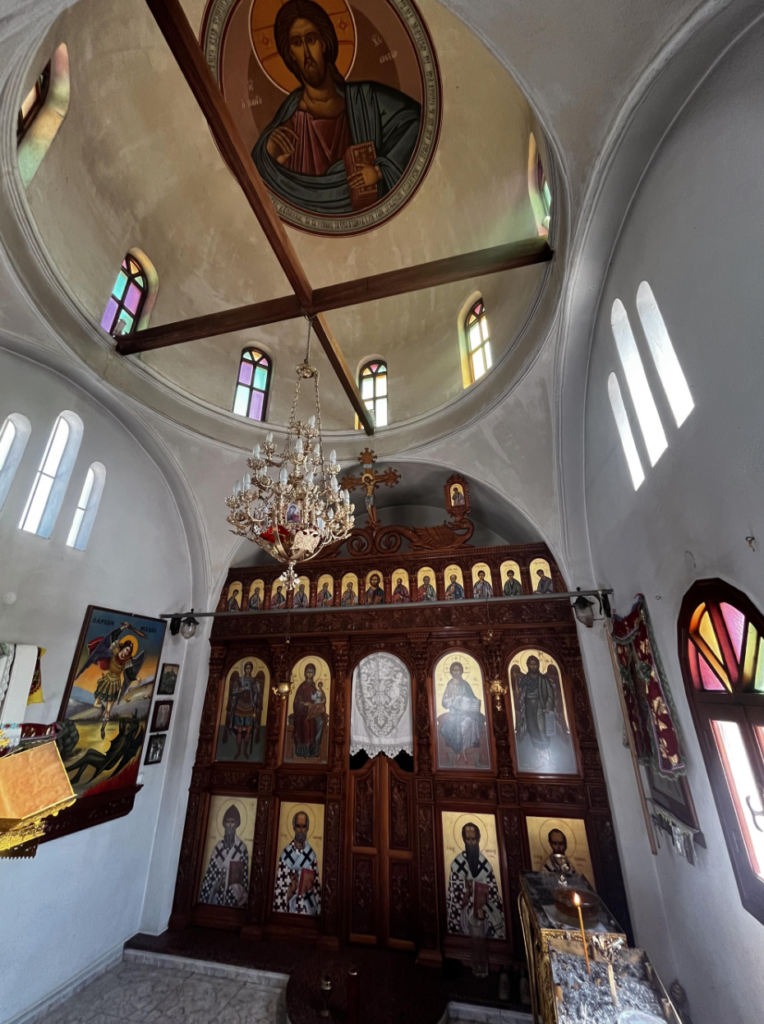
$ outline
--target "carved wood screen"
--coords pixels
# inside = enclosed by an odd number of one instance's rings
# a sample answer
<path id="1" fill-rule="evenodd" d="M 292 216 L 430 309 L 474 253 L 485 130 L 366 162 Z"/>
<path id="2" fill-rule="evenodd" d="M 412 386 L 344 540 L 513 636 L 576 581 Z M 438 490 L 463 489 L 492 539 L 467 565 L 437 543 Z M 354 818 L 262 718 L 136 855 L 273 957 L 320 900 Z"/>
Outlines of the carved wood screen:
<path id="1" fill-rule="evenodd" d="M 381 574 L 386 602 L 392 602 L 392 577 L 399 568 L 407 571 L 413 598 L 420 567 L 433 571 L 438 600 L 445 594 L 444 569 L 459 566 L 467 598 L 472 596 L 472 568 L 476 561 L 488 565 L 494 594 L 502 594 L 501 565 L 519 566 L 524 594 L 530 591 L 529 565 L 539 557 L 549 562 L 555 592 L 567 589 L 547 547 L 537 544 L 478 549 L 469 548 L 328 559 L 306 564 L 311 603 L 308 609 L 228 614 L 215 620 L 211 640 L 210 672 L 184 830 L 171 928 L 193 923 L 240 930 L 242 937 L 282 936 L 334 946 L 346 940 L 418 950 L 420 961 L 438 963 L 443 954 L 469 959 L 468 939 L 448 932 L 448 843 L 460 842 L 462 823 L 476 817 L 495 832 L 495 876 L 503 901 L 506 930 L 488 942 L 494 964 L 524 959 L 517 907 L 519 871 L 535 867 L 527 820 L 583 822 L 596 887 L 623 926 L 629 930 L 629 917 L 607 794 L 570 602 L 550 599 L 453 602 L 443 605 L 415 601 L 341 609 L 342 578 L 351 570 L 360 582 L 361 600 L 369 572 Z M 267 665 L 272 683 L 289 677 L 294 666 L 325 662 L 331 674 L 322 690 L 331 696 L 314 714 L 317 677 L 309 679 L 300 713 L 321 721 L 329 742 L 315 728 L 289 723 L 300 736 L 302 763 L 284 763 L 289 707 L 271 694 L 268 704 L 262 760 L 215 761 L 218 733 L 224 719 L 234 724 L 236 707 L 223 707 L 223 695 L 230 668 L 249 656 Z M 349 763 L 351 676 L 360 659 L 375 651 L 391 651 L 411 669 L 414 716 L 414 771 L 407 773 L 382 754 L 354 772 Z M 542 655 L 547 688 L 557 687 L 557 719 L 538 719 L 558 729 L 573 752 L 567 774 L 520 772 L 511 698 L 491 698 L 487 684 L 498 676 L 509 686 L 510 662 L 528 648 Z M 217 795 L 257 798 L 256 819 L 250 845 L 248 892 L 242 906 L 208 905 L 198 900 L 206 869 L 205 844 L 210 798 Z M 283 817 L 305 806 L 316 845 L 320 844 L 320 906 L 319 914 L 279 912 L 273 896 L 284 838 Z M 464 740 L 472 745 L 443 766 L 444 686 L 461 680 L 459 665 L 481 707 L 474 720 L 484 722 L 485 736 Z M 231 584 L 238 581 L 245 596 L 257 579 L 268 601 L 280 566 L 231 570 L 221 593 L 220 610 L 225 609 Z M 333 580 L 331 612 L 315 604 L 327 581 Z M 298 896 L 305 876 L 295 871 L 293 896 Z"/>

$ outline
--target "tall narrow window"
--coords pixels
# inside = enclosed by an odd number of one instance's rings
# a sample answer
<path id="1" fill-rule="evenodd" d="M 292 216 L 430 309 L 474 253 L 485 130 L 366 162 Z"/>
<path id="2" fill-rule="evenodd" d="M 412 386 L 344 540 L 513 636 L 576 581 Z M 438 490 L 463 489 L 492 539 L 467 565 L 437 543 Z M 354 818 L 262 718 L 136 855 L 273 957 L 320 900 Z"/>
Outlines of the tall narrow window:
<path id="1" fill-rule="evenodd" d="M 534 134 L 530 133 L 529 140 L 528 179 L 529 196 L 536 223 L 539 236 L 544 237 L 548 235 L 551 219 L 552 196 Z"/>
<path id="2" fill-rule="evenodd" d="M 52 531 L 69 481 L 81 440 L 83 429 L 82 421 L 74 412 L 66 411 L 59 415 L 52 431 L 19 525 L 22 530 L 48 538 Z"/>
<path id="3" fill-rule="evenodd" d="M 141 315 L 148 291 L 148 282 L 146 273 L 136 257 L 128 252 L 123 261 L 101 322 L 102 328 L 114 337 L 125 336 L 134 332 Z"/>
<path id="4" fill-rule="evenodd" d="M 650 285 L 645 280 L 640 284 L 637 294 L 637 310 L 657 370 L 678 427 L 682 425 L 694 407 L 694 403 L 686 380 Z"/>
<path id="5" fill-rule="evenodd" d="M 25 188 L 29 185 L 62 124 L 68 110 L 70 97 L 69 59 L 66 44 L 61 43 L 56 49 L 30 91 L 21 102 L 17 122 L 17 156 L 20 174 Z"/>
<path id="6" fill-rule="evenodd" d="M 21 141 L 39 112 L 42 108 L 49 92 L 51 69 L 51 61 L 48 62 L 22 103 L 18 113 L 17 124 L 17 145 Z"/>
<path id="7" fill-rule="evenodd" d="M 616 298 L 611 311 L 611 325 L 621 363 L 623 367 L 642 433 L 644 438 L 651 464 L 655 465 L 668 445 L 658 411 L 648 383 L 643 364 L 623 303 Z"/>
<path id="8" fill-rule="evenodd" d="M 105 481 L 105 467 L 100 463 L 94 463 L 88 470 L 72 523 L 67 541 L 67 545 L 79 550 L 86 549 L 99 506 Z"/>
<path id="9" fill-rule="evenodd" d="M 634 488 L 636 491 L 645 478 L 643 469 L 636 446 L 616 374 L 612 371 L 608 379 L 608 395 L 623 449 L 631 476 Z"/>
<path id="10" fill-rule="evenodd" d="M 27 417 L 13 412 L 5 420 L 0 431 L 0 509 L 2 509 L 22 457 L 31 432 L 31 425 Z"/>
<path id="11" fill-rule="evenodd" d="M 473 382 L 481 378 L 492 365 L 492 355 L 485 306 L 481 297 L 470 309 L 465 320 L 465 330 L 469 353 L 471 374 Z"/>
<path id="12" fill-rule="evenodd" d="M 362 368 L 359 377 L 361 396 L 367 409 L 373 412 L 376 426 L 380 427 L 388 425 L 388 375 L 386 363 L 376 360 L 368 361 Z M 356 429 L 360 429 L 360 424 L 356 416 Z"/>
<path id="13" fill-rule="evenodd" d="M 242 352 L 236 386 L 233 409 L 233 413 L 259 421 L 264 420 L 266 416 L 272 368 L 271 362 L 267 355 L 254 348 L 248 348 Z"/>
<path id="14" fill-rule="evenodd" d="M 681 608 L 679 626 L 683 676 L 732 863 L 744 907 L 764 924 L 764 617 L 745 594 L 721 580 L 698 581 L 686 595 Z"/>

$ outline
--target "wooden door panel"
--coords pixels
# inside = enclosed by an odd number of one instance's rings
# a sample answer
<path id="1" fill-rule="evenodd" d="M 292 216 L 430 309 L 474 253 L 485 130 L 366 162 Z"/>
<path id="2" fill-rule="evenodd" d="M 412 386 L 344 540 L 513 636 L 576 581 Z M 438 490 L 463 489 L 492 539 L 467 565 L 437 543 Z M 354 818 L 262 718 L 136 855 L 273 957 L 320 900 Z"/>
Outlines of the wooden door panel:
<path id="1" fill-rule="evenodd" d="M 353 938 L 367 937 L 376 940 L 375 886 L 376 862 L 376 857 L 353 854 L 353 861 L 352 902 L 351 917 L 351 932 Z"/>
<path id="2" fill-rule="evenodd" d="M 389 776 L 390 790 L 390 817 L 389 844 L 391 849 L 411 851 L 410 802 L 410 781 L 399 778 L 391 767 Z"/>
<path id="3" fill-rule="evenodd" d="M 353 845 L 357 847 L 376 847 L 375 826 L 375 792 L 374 777 L 376 773 L 373 769 L 365 775 L 354 779 L 354 802 Z"/>
<path id="4" fill-rule="evenodd" d="M 414 935 L 412 917 L 413 888 L 412 869 L 412 860 L 389 860 L 389 891 L 390 895 L 389 918 L 389 937 L 391 941 L 397 940 L 396 944 L 401 943 L 413 943 Z"/>

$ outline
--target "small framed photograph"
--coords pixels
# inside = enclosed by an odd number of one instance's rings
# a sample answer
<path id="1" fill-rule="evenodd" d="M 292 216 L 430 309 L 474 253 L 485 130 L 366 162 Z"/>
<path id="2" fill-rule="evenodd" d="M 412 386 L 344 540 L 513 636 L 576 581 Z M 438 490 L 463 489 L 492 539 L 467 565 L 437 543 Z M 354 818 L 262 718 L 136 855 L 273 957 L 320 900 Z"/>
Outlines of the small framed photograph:
<path id="1" fill-rule="evenodd" d="M 144 765 L 158 764 L 161 763 L 167 735 L 164 733 L 151 735 L 149 737 Z"/>
<path id="2" fill-rule="evenodd" d="M 162 732 L 169 729 L 173 707 L 173 701 L 156 701 L 154 707 L 151 728 L 151 732 Z"/>
<path id="3" fill-rule="evenodd" d="M 162 667 L 159 679 L 157 690 L 158 695 L 170 696 L 174 695 L 178 677 L 179 668 L 178 664 L 165 663 Z"/>

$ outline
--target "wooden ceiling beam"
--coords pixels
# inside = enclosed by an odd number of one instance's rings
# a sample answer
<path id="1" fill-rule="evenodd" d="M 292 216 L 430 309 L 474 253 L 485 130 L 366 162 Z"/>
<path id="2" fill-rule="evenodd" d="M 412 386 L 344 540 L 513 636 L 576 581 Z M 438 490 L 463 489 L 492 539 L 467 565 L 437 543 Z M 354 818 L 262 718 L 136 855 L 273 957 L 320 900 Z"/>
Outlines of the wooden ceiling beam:
<path id="1" fill-rule="evenodd" d="M 319 312 L 313 320 L 313 328 L 319 340 L 353 407 L 366 434 L 370 436 L 374 434 L 375 423 L 373 415 L 365 406 L 343 354 L 323 314 Z M 354 386 L 348 387 L 346 382 L 350 382 Z"/>
<path id="2" fill-rule="evenodd" d="M 291 286 L 303 307 L 309 305 L 312 297 L 312 289 L 306 274 L 278 216 L 265 186 L 243 141 L 216 81 L 208 65 L 179 0 L 147 0 L 148 5 L 204 116 L 227 164 L 239 184 Z"/>
<path id="3" fill-rule="evenodd" d="M 315 290 L 310 306 L 307 310 L 292 296 L 257 303 L 148 329 L 120 339 L 116 349 L 122 354 L 131 354 L 246 329 L 378 300 L 475 277 L 483 276 L 551 260 L 553 253 L 545 238 L 533 238 L 430 262 L 420 265 L 353 280 Z"/>

